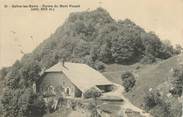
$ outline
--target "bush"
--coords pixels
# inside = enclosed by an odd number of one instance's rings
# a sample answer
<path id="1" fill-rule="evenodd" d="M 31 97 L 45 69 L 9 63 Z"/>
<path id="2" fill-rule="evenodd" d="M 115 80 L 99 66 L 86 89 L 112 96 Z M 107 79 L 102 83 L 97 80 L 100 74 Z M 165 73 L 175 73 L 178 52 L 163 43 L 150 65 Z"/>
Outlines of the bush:
<path id="1" fill-rule="evenodd" d="M 173 88 L 170 92 L 174 95 L 181 96 L 183 91 L 183 65 L 180 65 L 178 66 L 174 69 L 173 74 L 174 78 L 175 78 L 172 83 L 173 84 Z"/>
<path id="2" fill-rule="evenodd" d="M 144 98 L 144 107 L 146 111 L 147 109 L 147 111 L 155 107 L 158 103 L 159 97 L 160 95 L 157 93 L 148 92 L 148 94 L 147 92 Z"/>
<path id="3" fill-rule="evenodd" d="M 94 67 L 96 70 L 100 70 L 101 71 L 105 69 L 104 63 L 100 61 L 95 61 L 95 63 Z"/>
<path id="4" fill-rule="evenodd" d="M 47 108 L 44 99 L 43 101 L 43 97 L 38 95 L 35 95 L 33 98 L 33 99 L 32 103 L 30 107 L 31 113 L 31 117 L 42 117 L 46 112 Z"/>
<path id="5" fill-rule="evenodd" d="M 24 89 L 19 89 L 12 91 L 13 90 L 8 90 L 5 92 L 1 101 L 2 101 L 3 109 L 2 107 L 3 111 L 4 117 L 36 117 L 35 115 L 39 115 L 39 117 L 45 113 L 45 106 L 44 102 L 42 98 L 38 96 L 33 93 L 32 89 L 28 88 Z M 10 96 L 14 95 L 13 96 L 13 97 Z"/>
<path id="6" fill-rule="evenodd" d="M 170 106 L 169 104 L 163 101 L 161 103 L 156 106 L 153 110 L 151 110 L 152 115 L 155 117 L 173 117 L 171 113 Z"/>
<path id="7" fill-rule="evenodd" d="M 1 69 L 0 72 L 0 80 L 4 80 L 9 70 L 9 68 L 7 67 L 5 67 Z"/>
<path id="8" fill-rule="evenodd" d="M 100 115 L 100 111 L 102 111 L 100 108 L 100 107 L 97 103 L 96 99 L 95 99 L 89 103 L 87 107 L 87 108 L 91 113 L 90 117 L 103 117 Z"/>
<path id="9" fill-rule="evenodd" d="M 164 101 L 160 95 L 159 92 L 155 91 L 154 92 L 150 92 L 146 93 L 146 96 L 144 98 L 144 107 L 146 111 L 150 111 L 154 117 L 172 117 L 171 115 L 170 104 Z"/>
<path id="10" fill-rule="evenodd" d="M 130 72 L 126 72 L 121 75 L 122 82 L 123 80 L 122 84 L 124 87 L 126 92 L 130 91 L 135 85 L 136 80 L 135 79 L 134 75 Z"/>
<path id="11" fill-rule="evenodd" d="M 99 97 L 103 94 L 102 93 L 97 87 L 94 87 L 88 90 L 84 93 L 84 98 L 94 98 Z"/>
<path id="12" fill-rule="evenodd" d="M 177 44 L 175 47 L 174 54 L 179 54 L 183 51 L 183 47 L 181 45 Z"/>
<path id="13" fill-rule="evenodd" d="M 91 107 L 90 111 L 91 109 L 91 113 L 90 117 L 102 117 L 100 114 L 96 104 L 90 104 L 90 109 Z"/>

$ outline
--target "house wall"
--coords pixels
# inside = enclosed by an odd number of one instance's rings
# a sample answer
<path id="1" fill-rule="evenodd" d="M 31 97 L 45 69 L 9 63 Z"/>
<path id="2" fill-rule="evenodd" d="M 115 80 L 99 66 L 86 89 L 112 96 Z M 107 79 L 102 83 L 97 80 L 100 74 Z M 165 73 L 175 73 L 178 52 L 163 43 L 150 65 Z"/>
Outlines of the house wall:
<path id="1" fill-rule="evenodd" d="M 82 95 L 82 92 L 67 78 L 63 73 L 59 72 L 54 72 L 56 73 L 47 73 L 44 75 L 43 75 L 41 80 L 38 85 L 39 85 L 39 92 L 43 94 L 47 93 L 45 92 L 50 92 L 50 87 L 53 88 L 54 88 L 54 92 L 59 96 L 59 95 L 61 96 L 62 95 L 66 97 L 77 97 Z"/>

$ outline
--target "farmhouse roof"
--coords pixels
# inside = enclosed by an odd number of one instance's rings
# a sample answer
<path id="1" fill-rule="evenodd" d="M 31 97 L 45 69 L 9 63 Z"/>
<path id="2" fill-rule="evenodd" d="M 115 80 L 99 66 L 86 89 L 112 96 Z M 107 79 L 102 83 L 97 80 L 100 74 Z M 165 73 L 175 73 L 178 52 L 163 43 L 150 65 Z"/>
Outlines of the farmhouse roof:
<path id="1" fill-rule="evenodd" d="M 63 66 L 63 64 L 59 62 L 60 63 L 58 63 L 45 71 L 46 73 L 53 72 L 59 72 L 64 73 L 71 82 L 75 85 L 83 92 L 97 85 L 106 85 L 113 84 L 113 83 L 106 79 L 101 73 L 97 71 L 85 64 L 77 63 L 75 63 L 65 62 Z"/>

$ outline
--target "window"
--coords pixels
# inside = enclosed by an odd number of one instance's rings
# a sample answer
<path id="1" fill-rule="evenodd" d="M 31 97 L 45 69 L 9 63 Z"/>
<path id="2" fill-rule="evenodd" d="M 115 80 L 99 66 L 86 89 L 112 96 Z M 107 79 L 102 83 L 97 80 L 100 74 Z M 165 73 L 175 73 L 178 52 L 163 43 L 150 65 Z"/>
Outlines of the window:
<path id="1" fill-rule="evenodd" d="M 68 95 L 69 97 L 70 93 L 70 88 L 66 88 L 66 95 Z"/>

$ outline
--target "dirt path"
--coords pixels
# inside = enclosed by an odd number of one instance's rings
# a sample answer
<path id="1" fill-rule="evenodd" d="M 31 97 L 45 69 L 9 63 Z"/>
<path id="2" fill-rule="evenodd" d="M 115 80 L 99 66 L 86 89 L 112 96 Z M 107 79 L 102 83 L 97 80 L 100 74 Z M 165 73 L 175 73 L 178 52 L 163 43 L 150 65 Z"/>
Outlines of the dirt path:
<path id="1" fill-rule="evenodd" d="M 122 94 L 125 92 L 124 87 L 121 86 L 116 84 L 117 86 L 117 90 L 112 93 L 114 95 L 119 96 L 124 100 L 124 104 L 120 107 L 122 108 L 126 110 L 126 109 L 130 109 L 134 111 L 141 113 L 139 114 L 145 117 L 154 117 L 148 113 L 147 113 L 143 110 L 132 104 L 129 100 L 130 99 L 128 99 Z M 126 114 L 125 116 L 127 116 Z"/>
<path id="2" fill-rule="evenodd" d="M 106 95 L 113 95 L 121 97 L 124 101 L 124 102 L 121 106 L 121 108 L 124 114 L 124 117 L 128 117 L 128 116 L 125 112 L 125 110 L 130 109 L 134 111 L 139 113 L 141 116 L 146 117 L 154 117 L 148 113 L 147 113 L 143 110 L 132 104 L 123 94 L 125 91 L 123 86 L 116 84 L 114 84 L 118 87 L 117 88 L 114 92 L 110 92 L 110 93 Z M 89 115 L 85 112 L 82 112 L 84 113 L 76 111 L 72 111 L 69 115 L 68 117 L 86 117 Z"/>
<path id="3" fill-rule="evenodd" d="M 72 111 L 69 115 L 68 117 L 86 117 L 88 116 L 84 113 L 83 113 L 76 111 Z"/>

